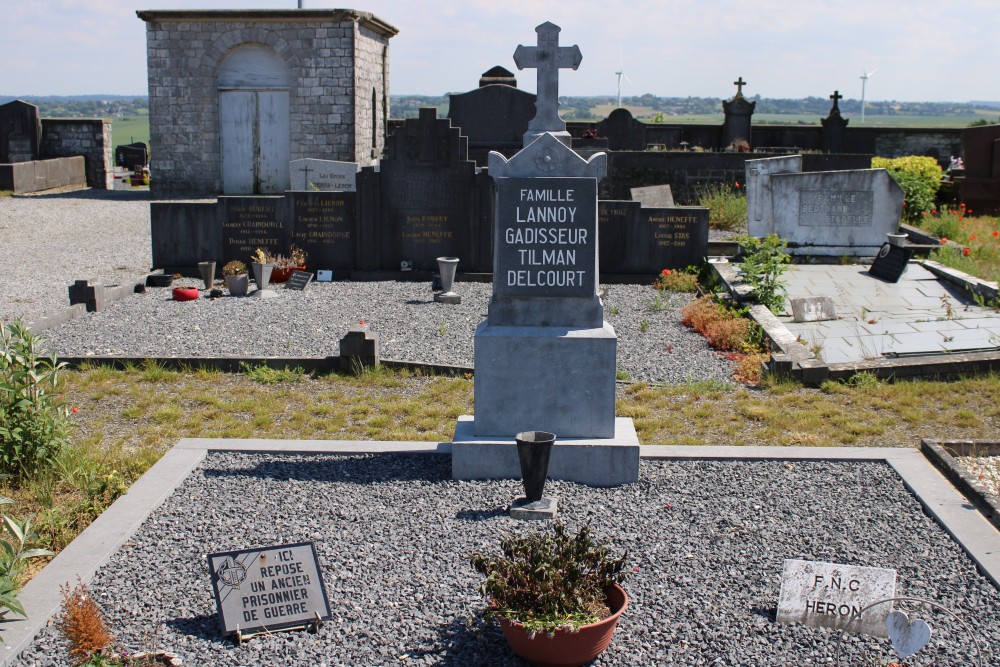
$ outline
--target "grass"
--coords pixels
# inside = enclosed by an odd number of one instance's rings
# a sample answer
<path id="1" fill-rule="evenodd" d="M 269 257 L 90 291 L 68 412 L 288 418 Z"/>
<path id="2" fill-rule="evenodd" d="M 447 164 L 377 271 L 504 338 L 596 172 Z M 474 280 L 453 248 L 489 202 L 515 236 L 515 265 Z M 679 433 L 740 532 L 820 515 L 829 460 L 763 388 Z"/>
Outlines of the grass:
<path id="1" fill-rule="evenodd" d="M 918 226 L 943 240 L 951 240 L 962 247 L 943 246 L 931 254 L 931 258 L 953 268 L 983 279 L 993 281 L 1000 281 L 1000 221 L 996 218 L 988 216 L 972 216 L 963 204 L 954 209 L 947 208 L 933 211 L 920 220 Z"/>
<path id="2" fill-rule="evenodd" d="M 132 117 L 112 120 L 112 146 L 114 147 L 119 145 L 139 142 L 143 142 L 148 145 L 150 141 L 150 126 L 148 112 Z"/>
<path id="3" fill-rule="evenodd" d="M 705 187 L 699 194 L 698 205 L 709 208 L 709 226 L 714 229 L 729 231 L 739 231 L 745 228 L 747 221 L 747 199 L 745 193 L 740 190 L 738 183 L 731 185 L 718 183 Z"/>
<path id="4" fill-rule="evenodd" d="M 91 366 L 64 373 L 64 391 L 78 411 L 70 416 L 76 427 L 52 475 L 0 491 L 17 500 L 16 515 L 36 514 L 41 545 L 58 552 L 177 442 L 183 437 L 449 441 L 458 416 L 473 413 L 473 384 L 470 377 L 441 377 L 383 367 L 361 370 L 358 374 L 313 376 L 294 371 L 265 373 L 266 381 L 259 380 L 260 367 L 244 373 L 230 374 L 193 368 L 177 371 L 149 364 L 122 370 Z M 992 438 L 1000 429 L 1000 375 L 954 381 L 911 381 L 888 384 L 869 376 L 844 384 L 830 381 L 817 390 L 790 383 L 766 382 L 754 389 L 717 382 L 694 382 L 665 388 L 639 383 L 618 387 L 617 415 L 633 418 L 643 444 L 862 446 L 916 446 L 921 438 Z"/>

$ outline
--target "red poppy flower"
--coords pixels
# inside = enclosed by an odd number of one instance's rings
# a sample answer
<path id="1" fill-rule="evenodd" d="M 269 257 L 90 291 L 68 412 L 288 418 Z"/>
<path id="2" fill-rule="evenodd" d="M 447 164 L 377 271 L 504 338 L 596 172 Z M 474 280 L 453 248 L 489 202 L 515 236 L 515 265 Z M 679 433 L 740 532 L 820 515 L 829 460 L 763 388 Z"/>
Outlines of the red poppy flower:
<path id="1" fill-rule="evenodd" d="M 963 255 L 967 256 L 971 254 L 970 248 L 966 247 L 962 250 Z"/>
<path id="2" fill-rule="evenodd" d="M 359 320 L 359 325 L 364 325 L 367 323 L 363 320 L 361 320 L 360 322 Z"/>
<path id="3" fill-rule="evenodd" d="M 73 413 L 77 413 L 78 412 L 78 408 L 74 406 L 74 407 L 71 408 L 71 412 Z"/>
<path id="4" fill-rule="evenodd" d="M 931 211 L 932 215 L 937 215 L 938 211 L 935 209 L 934 209 Z"/>
<path id="5" fill-rule="evenodd" d="M 964 202 L 960 204 L 960 206 L 962 209 L 966 208 L 966 204 Z"/>
<path id="6" fill-rule="evenodd" d="M 942 237 L 939 242 L 942 245 L 946 244 L 948 240 L 947 237 Z"/>
<path id="7" fill-rule="evenodd" d="M 993 238 L 1000 237 L 1000 231 L 996 231 L 996 230 L 992 232 L 992 236 L 995 237 Z"/>
<path id="8" fill-rule="evenodd" d="M 661 271 L 661 275 L 670 275 L 671 273 L 672 272 L 668 269 L 664 269 Z"/>
<path id="9" fill-rule="evenodd" d="M 969 237 L 969 241 L 976 241 L 977 239 L 976 235 L 974 234 Z"/>

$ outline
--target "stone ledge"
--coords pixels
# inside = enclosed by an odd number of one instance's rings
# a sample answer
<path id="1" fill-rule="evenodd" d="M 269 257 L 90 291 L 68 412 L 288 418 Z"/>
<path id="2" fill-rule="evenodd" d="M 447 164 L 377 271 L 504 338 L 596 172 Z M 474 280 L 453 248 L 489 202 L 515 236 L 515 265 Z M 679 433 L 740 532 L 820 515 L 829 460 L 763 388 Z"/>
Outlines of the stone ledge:
<path id="1" fill-rule="evenodd" d="M 941 440 L 921 439 L 921 450 L 928 459 L 980 510 L 993 525 L 1000 529 L 1000 501 L 989 494 L 984 486 L 966 470 L 964 466 L 953 457 L 958 456 L 970 456 L 983 451 L 989 456 L 1000 456 L 1000 441 L 992 440 Z"/>

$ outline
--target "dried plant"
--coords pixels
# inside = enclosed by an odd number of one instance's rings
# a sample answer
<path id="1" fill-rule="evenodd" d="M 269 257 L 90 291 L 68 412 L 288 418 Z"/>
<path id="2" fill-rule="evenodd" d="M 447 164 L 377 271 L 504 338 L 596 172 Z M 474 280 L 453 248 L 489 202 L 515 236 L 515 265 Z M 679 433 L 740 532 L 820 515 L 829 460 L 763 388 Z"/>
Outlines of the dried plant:
<path id="1" fill-rule="evenodd" d="M 67 583 L 60 587 L 62 598 L 62 612 L 57 619 L 57 626 L 64 634 L 70 642 L 70 654 L 74 664 L 78 665 L 87 662 L 94 653 L 102 652 L 110 646 L 113 638 L 105 623 L 99 607 L 94 601 L 86 585 L 78 578 L 76 587 L 72 587 Z"/>

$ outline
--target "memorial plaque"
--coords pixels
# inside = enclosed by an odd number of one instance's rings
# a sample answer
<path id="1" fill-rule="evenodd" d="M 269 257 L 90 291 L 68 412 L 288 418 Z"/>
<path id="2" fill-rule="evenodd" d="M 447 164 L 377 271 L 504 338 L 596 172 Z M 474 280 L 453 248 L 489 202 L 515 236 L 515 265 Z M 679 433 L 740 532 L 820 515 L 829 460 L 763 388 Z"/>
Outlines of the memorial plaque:
<path id="1" fill-rule="evenodd" d="M 850 630 L 880 637 L 887 637 L 886 620 L 892 609 L 892 603 L 877 605 L 861 614 L 863 608 L 877 601 L 895 597 L 896 571 L 891 569 L 855 566 L 793 559 L 785 559 L 783 567 L 776 619 L 778 623 L 800 623 L 812 627 L 821 627 L 844 630 L 850 622 Z"/>
<path id="2" fill-rule="evenodd" d="M 637 202 L 613 201 L 601 201 L 600 206 L 600 261 L 602 274 L 658 274 L 664 269 L 681 269 L 702 263 L 707 255 L 709 210 L 702 207 L 656 208 L 640 208 Z"/>
<path id="3" fill-rule="evenodd" d="M 285 284 L 285 289 L 304 291 L 312 279 L 313 275 L 311 272 L 305 271 L 294 271 L 287 282 Z"/>
<path id="4" fill-rule="evenodd" d="M 247 633 L 277 630 L 305 625 L 316 620 L 329 620 L 331 615 L 327 596 L 313 542 L 302 543 L 212 554 L 207 555 L 212 585 L 224 634 Z"/>
<path id="5" fill-rule="evenodd" d="M 233 260 L 248 261 L 258 247 L 275 254 L 287 252 L 286 237 L 286 229 L 284 221 L 284 196 L 231 197 L 223 196 L 218 199 L 222 229 L 222 248 L 224 263 Z"/>
<path id="6" fill-rule="evenodd" d="M 594 295 L 594 287 L 598 279 L 597 258 L 596 178 L 499 178 L 498 183 L 498 207 L 494 293 L 501 296 L 566 297 L 588 297 Z"/>
<path id="7" fill-rule="evenodd" d="M 802 226 L 869 226 L 872 222 L 874 193 L 870 191 L 841 191 L 803 190 L 799 192 L 800 202 L 800 218 Z"/>
<path id="8" fill-rule="evenodd" d="M 643 208 L 672 208 L 676 207 L 672 192 L 671 186 L 667 184 L 659 185 L 639 187 L 630 189 L 630 193 L 633 201 L 639 202 Z"/>
<path id="9" fill-rule="evenodd" d="M 351 269 L 355 267 L 356 193 L 306 192 L 294 192 L 287 195 L 290 200 L 292 237 L 292 242 L 306 252 L 310 267 L 323 268 Z"/>
<path id="10" fill-rule="evenodd" d="M 905 271 L 909 260 L 912 256 L 913 250 L 891 244 L 884 243 L 869 270 L 869 274 L 892 283 L 897 283 Z"/>
<path id="11" fill-rule="evenodd" d="M 832 298 L 827 296 L 814 296 L 793 298 L 789 300 L 793 316 L 794 323 L 836 320 L 837 316 L 834 302 Z"/>
<path id="12" fill-rule="evenodd" d="M 345 162 L 308 158 L 293 160 L 289 163 L 291 183 L 291 189 L 297 191 L 333 191 L 356 192 L 357 175 L 359 168 L 356 162 Z"/>

